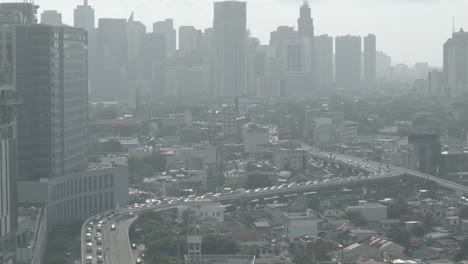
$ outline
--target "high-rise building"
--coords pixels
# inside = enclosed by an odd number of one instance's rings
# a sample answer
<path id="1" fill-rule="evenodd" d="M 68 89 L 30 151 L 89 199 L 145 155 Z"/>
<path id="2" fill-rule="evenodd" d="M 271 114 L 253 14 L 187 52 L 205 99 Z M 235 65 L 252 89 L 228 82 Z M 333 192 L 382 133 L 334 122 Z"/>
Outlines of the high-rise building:
<path id="1" fill-rule="evenodd" d="M 352 36 L 348 35 L 346 36 L 340 36 L 336 37 L 335 44 L 335 78 L 337 84 L 346 86 L 351 85 L 358 85 L 361 81 L 361 71 L 362 66 L 361 37 L 357 36 Z"/>
<path id="2" fill-rule="evenodd" d="M 456 96 L 468 93 L 468 32 L 464 32 L 462 28 L 459 32 L 454 32 L 452 36 L 444 45 L 444 72 L 447 84 L 449 89 L 452 96 Z"/>
<path id="3" fill-rule="evenodd" d="M 202 32 L 201 30 L 197 30 L 194 26 L 181 26 L 179 29 L 179 50 L 184 51 L 188 51 L 197 50 L 201 48 L 202 36 Z"/>
<path id="4" fill-rule="evenodd" d="M 58 12 L 55 10 L 45 10 L 41 15 L 41 24 L 45 24 L 55 26 L 61 26 L 62 24 L 62 14 Z"/>
<path id="5" fill-rule="evenodd" d="M 438 165 L 440 160 L 441 150 L 440 135 L 436 134 L 417 134 L 413 133 L 408 136 L 408 145 L 411 146 L 414 156 L 413 160 L 414 168 L 419 171 L 425 173 L 433 175 L 438 175 Z"/>
<path id="6" fill-rule="evenodd" d="M 88 4 L 88 0 L 84 0 L 84 4 L 82 5 L 78 5 L 74 11 L 74 27 L 81 28 L 82 28 L 88 31 L 95 28 L 95 12 L 93 8 L 89 5 Z"/>
<path id="7" fill-rule="evenodd" d="M 306 37 L 313 38 L 314 36 L 314 29 L 313 20 L 311 16 L 311 10 L 307 0 L 304 0 L 304 4 L 303 5 L 300 9 L 300 16 L 298 19 L 298 33 L 300 38 Z"/>
<path id="8" fill-rule="evenodd" d="M 376 74 L 378 79 L 386 79 L 387 75 L 389 75 L 389 71 L 391 70 L 392 63 L 392 60 L 390 56 L 389 56 L 385 53 L 379 50 L 376 54 Z"/>
<path id="9" fill-rule="evenodd" d="M 247 94 L 247 58 L 247 39 L 248 37 L 246 25 L 246 2 L 233 1 L 214 2 L 214 19 L 213 23 L 214 35 L 214 64 L 213 68 L 214 72 L 214 95 L 220 97 L 238 97 Z"/>
<path id="10" fill-rule="evenodd" d="M 166 51 L 167 57 L 169 57 L 173 56 L 176 50 L 177 40 L 176 31 L 174 27 L 174 23 L 172 19 L 165 19 L 167 20 L 155 22 L 153 25 L 153 32 L 156 33 L 163 35 L 165 40 Z"/>
<path id="11" fill-rule="evenodd" d="M 277 71 L 272 74 L 277 75 L 281 75 L 285 73 L 287 69 L 287 47 L 289 43 L 294 42 L 298 43 L 298 35 L 297 31 L 295 31 L 293 27 L 285 26 L 279 26 L 276 31 L 271 32 L 270 37 L 270 46 L 275 49 L 275 58 L 277 65 Z"/>
<path id="12" fill-rule="evenodd" d="M 53 178 L 85 169 L 88 165 L 87 146 L 88 93 L 87 70 L 87 39 L 85 30 L 68 27 L 54 27 L 46 25 L 26 25 L 16 27 L 16 36 L 19 42 L 16 48 L 16 83 L 18 91 L 24 99 L 24 104 L 19 112 L 18 117 L 19 174 L 22 180 L 37 180 L 43 178 Z"/>
<path id="13" fill-rule="evenodd" d="M 144 40 L 146 33 L 146 27 L 143 23 L 134 20 L 134 15 L 133 12 L 127 23 L 128 59 L 128 76 L 129 80 L 139 80 L 143 79 L 142 75 L 142 62 L 141 58 L 146 55 L 141 54 L 142 43 Z"/>
<path id="14" fill-rule="evenodd" d="M 304 65 L 305 49 L 302 41 L 292 41 L 286 44 L 286 72 L 302 72 L 306 69 L 304 69 Z"/>
<path id="15" fill-rule="evenodd" d="M 22 102 L 17 88 L 19 79 L 17 68 L 17 64 L 22 63 L 17 60 L 17 43 L 21 41 L 21 37 L 16 34 L 17 26 L 32 24 L 37 22 L 36 16 L 38 7 L 30 3 L 1 3 L 0 8 L 0 50 L 2 55 L 0 59 L 0 166 L 0 248 L 0 264 L 12 264 L 16 263 L 16 243 L 17 215 L 17 187 L 18 175 L 17 136 L 17 121 L 16 116 Z"/>
<path id="16" fill-rule="evenodd" d="M 363 79 L 366 84 L 371 84 L 375 83 L 376 79 L 376 36 L 372 34 L 367 35 L 369 36 L 364 37 L 364 50 L 363 54 L 364 64 L 364 72 Z"/>
<path id="17" fill-rule="evenodd" d="M 334 81 L 334 77 L 333 42 L 333 38 L 327 35 L 315 36 L 314 51 L 314 59 L 315 78 L 318 85 L 321 86 L 331 85 Z"/>
<path id="18" fill-rule="evenodd" d="M 97 71 L 97 86 L 92 91 L 93 99 L 104 100 L 123 100 L 128 97 L 127 82 L 128 43 L 127 32 L 127 19 L 115 19 L 105 18 L 103 19 L 99 19 L 98 38 Z"/>
<path id="19" fill-rule="evenodd" d="M 304 0 L 304 2 L 300 9 L 300 16 L 298 19 L 298 36 L 303 42 L 304 55 L 303 53 L 304 61 L 304 67 L 303 71 L 307 73 L 310 80 L 305 86 L 310 86 L 316 82 L 315 63 L 314 52 L 314 30 L 313 19 L 311 15 L 311 9 L 309 5 L 308 0 Z M 304 90 L 310 90 L 310 87 L 304 87 Z"/>
<path id="20" fill-rule="evenodd" d="M 232 106 L 225 105 L 221 106 L 223 107 L 221 111 L 222 127 L 223 135 L 228 136 L 236 135 L 238 131 L 238 125 L 237 120 L 238 114 L 236 108 Z"/>
<path id="21" fill-rule="evenodd" d="M 95 12 L 93 8 L 88 4 L 88 0 L 84 0 L 83 5 L 78 5 L 74 10 L 74 27 L 79 28 L 85 29 L 88 33 L 88 80 L 90 93 L 93 93 L 97 86 L 97 80 L 98 48 L 98 33 L 95 27 Z"/>

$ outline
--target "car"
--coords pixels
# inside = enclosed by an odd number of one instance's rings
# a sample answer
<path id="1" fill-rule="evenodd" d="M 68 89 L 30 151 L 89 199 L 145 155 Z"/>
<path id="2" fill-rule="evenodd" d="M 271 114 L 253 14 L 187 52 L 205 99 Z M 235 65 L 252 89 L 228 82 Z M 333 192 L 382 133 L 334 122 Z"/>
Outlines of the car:
<path id="1" fill-rule="evenodd" d="M 111 231 L 115 231 L 116 230 L 116 226 L 117 225 L 113 224 L 111 226 Z"/>
<path id="2" fill-rule="evenodd" d="M 97 256 L 97 263 L 100 264 L 104 263 L 103 258 L 102 256 Z"/>
<path id="3" fill-rule="evenodd" d="M 132 243 L 131 247 L 132 249 L 136 249 L 137 247 L 136 243 Z"/>
<path id="4" fill-rule="evenodd" d="M 94 223 L 92 221 L 88 223 L 88 227 L 93 228 L 94 227 Z"/>
<path id="5" fill-rule="evenodd" d="M 93 247 L 92 243 L 88 242 L 87 244 L 86 242 L 86 253 L 91 253 L 92 251 L 92 247 Z"/>
<path id="6" fill-rule="evenodd" d="M 135 214 L 132 212 L 130 212 L 128 216 L 131 217 L 135 217 Z"/>
<path id="7" fill-rule="evenodd" d="M 136 263 L 137 264 L 143 264 L 143 260 L 141 258 L 137 258 Z"/>
<path id="8" fill-rule="evenodd" d="M 96 233 L 95 239 L 97 240 L 97 239 L 101 238 L 102 240 L 102 234 L 100 233 Z"/>
<path id="9" fill-rule="evenodd" d="M 86 259 L 86 264 L 92 264 L 93 262 L 93 257 L 91 256 L 87 256 Z"/>
<path id="10" fill-rule="evenodd" d="M 86 236 L 86 242 L 91 242 L 92 238 L 92 234 L 91 233 L 87 233 Z"/>
<path id="11" fill-rule="evenodd" d="M 98 255 L 102 255 L 102 251 L 103 253 L 102 248 L 97 248 L 96 253 Z"/>
<path id="12" fill-rule="evenodd" d="M 96 245 L 101 246 L 102 244 L 102 238 L 100 237 L 96 239 Z"/>

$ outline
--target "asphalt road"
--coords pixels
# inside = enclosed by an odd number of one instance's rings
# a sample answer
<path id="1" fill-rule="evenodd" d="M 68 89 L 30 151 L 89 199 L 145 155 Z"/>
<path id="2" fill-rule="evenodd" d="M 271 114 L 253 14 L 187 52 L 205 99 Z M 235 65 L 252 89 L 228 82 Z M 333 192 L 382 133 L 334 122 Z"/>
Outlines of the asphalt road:
<path id="1" fill-rule="evenodd" d="M 132 250 L 131 249 L 129 239 L 129 229 L 132 223 L 137 220 L 138 217 L 132 217 L 134 218 L 125 219 L 120 221 L 116 223 L 116 227 L 117 227 L 115 231 L 109 231 L 110 247 L 109 253 L 110 253 L 110 264 L 131 264 L 135 263 L 136 259 L 134 259 Z"/>

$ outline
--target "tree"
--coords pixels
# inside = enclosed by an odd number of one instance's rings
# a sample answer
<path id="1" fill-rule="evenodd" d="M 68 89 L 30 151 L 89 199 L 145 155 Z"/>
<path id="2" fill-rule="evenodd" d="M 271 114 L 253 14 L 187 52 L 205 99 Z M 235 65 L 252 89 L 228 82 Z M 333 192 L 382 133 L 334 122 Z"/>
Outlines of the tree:
<path id="1" fill-rule="evenodd" d="M 150 165 L 153 169 L 155 171 L 162 172 L 166 170 L 166 167 L 167 163 L 166 158 L 162 155 L 158 153 L 154 153 L 149 157 L 144 158 L 144 163 Z"/>
<path id="2" fill-rule="evenodd" d="M 236 241 L 234 241 L 232 237 L 216 234 L 209 234 L 203 238 L 202 247 L 202 254 L 209 255 L 231 255 L 235 254 L 240 250 L 239 246 Z"/>
<path id="3" fill-rule="evenodd" d="M 121 152 L 122 150 L 122 146 L 120 142 L 116 140 L 109 140 L 101 144 L 101 152 L 112 152 L 110 153 L 117 152 Z"/>
<path id="4" fill-rule="evenodd" d="M 248 189 L 252 189 L 268 187 L 272 185 L 272 183 L 267 174 L 257 173 L 253 173 L 249 174 L 247 179 L 246 186 L 244 186 Z"/>
<path id="5" fill-rule="evenodd" d="M 421 225 L 418 225 L 414 226 L 411 230 L 411 234 L 416 237 L 422 238 L 427 233 L 427 229 L 423 226 Z"/>
<path id="6" fill-rule="evenodd" d="M 407 248 L 411 245 L 410 243 L 411 233 L 406 231 L 406 230 L 398 228 L 397 228 L 390 231 L 389 238 L 394 242 L 403 246 Z"/>
<path id="7" fill-rule="evenodd" d="M 351 222 L 357 226 L 362 226 L 367 225 L 367 220 L 361 212 L 352 210 L 348 210 L 344 215 L 344 219 L 350 220 Z"/>
<path id="8" fill-rule="evenodd" d="M 407 201 L 406 200 L 403 196 L 399 196 L 396 200 L 389 204 L 387 209 L 388 211 L 388 217 L 394 219 L 398 219 L 403 215 L 410 213 L 410 208 Z"/>

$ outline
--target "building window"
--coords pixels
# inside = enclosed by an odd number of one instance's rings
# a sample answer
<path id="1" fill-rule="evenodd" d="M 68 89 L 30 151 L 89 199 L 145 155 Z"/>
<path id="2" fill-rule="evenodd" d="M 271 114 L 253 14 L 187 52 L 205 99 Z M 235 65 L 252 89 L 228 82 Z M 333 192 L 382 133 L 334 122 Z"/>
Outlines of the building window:
<path id="1" fill-rule="evenodd" d="M 107 189 L 109 184 L 108 185 L 109 178 L 108 180 L 109 176 L 108 178 L 109 175 L 105 174 L 107 175 L 104 175 L 104 188 Z"/>
<path id="2" fill-rule="evenodd" d="M 112 173 L 110 176 L 110 187 L 113 188 L 114 188 L 114 176 Z"/>
<path id="3" fill-rule="evenodd" d="M 102 190 L 103 188 L 103 175 L 100 175 L 99 178 L 99 190 Z"/>

